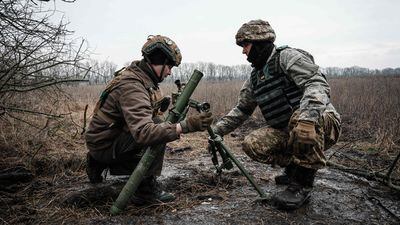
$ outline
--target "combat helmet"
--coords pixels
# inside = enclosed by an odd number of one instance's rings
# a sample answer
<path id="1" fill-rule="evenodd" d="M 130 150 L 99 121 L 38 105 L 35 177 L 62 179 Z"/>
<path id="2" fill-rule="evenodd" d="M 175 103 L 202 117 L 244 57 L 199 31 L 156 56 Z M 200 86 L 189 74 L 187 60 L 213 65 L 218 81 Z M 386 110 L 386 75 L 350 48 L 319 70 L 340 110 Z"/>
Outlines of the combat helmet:
<path id="1" fill-rule="evenodd" d="M 151 35 L 147 37 L 147 42 L 143 45 L 142 50 L 142 54 L 146 60 L 148 60 L 151 64 L 151 60 L 149 59 L 149 55 L 150 56 L 157 51 L 160 51 L 166 55 L 171 65 L 175 66 L 179 66 L 181 62 L 182 58 L 182 56 L 180 50 L 174 41 L 173 41 L 169 38 L 165 36 L 157 35 Z"/>
<path id="2" fill-rule="evenodd" d="M 264 41 L 268 41 L 273 42 L 275 41 L 276 36 L 274 31 L 268 22 L 258 19 L 260 20 L 252 20 L 248 22 L 243 24 L 238 31 L 235 37 L 237 45 L 242 46 L 244 42 Z"/>

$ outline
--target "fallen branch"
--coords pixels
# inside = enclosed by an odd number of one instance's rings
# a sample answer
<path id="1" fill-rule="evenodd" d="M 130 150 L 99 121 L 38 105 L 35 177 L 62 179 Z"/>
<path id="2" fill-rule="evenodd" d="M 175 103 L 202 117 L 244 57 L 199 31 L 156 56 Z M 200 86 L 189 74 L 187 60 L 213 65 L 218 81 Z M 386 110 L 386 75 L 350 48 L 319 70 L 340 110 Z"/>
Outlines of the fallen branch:
<path id="1" fill-rule="evenodd" d="M 376 180 L 383 183 L 387 185 L 391 188 L 395 190 L 400 191 L 400 187 L 396 185 L 393 184 L 391 179 L 388 178 L 387 174 L 384 174 L 376 172 L 370 172 L 356 169 L 347 167 L 330 161 L 329 162 L 328 160 L 327 165 L 343 171 L 346 172 L 356 175 L 364 177 L 368 179 L 371 179 Z M 393 163 L 396 164 L 398 157 L 394 161 Z M 399 182 L 399 180 L 395 179 L 397 180 L 393 180 L 395 182 Z"/>
<path id="2" fill-rule="evenodd" d="M 387 212 L 393 217 L 397 219 L 399 222 L 400 220 L 400 219 L 394 212 L 384 205 L 382 203 L 378 198 L 372 196 L 368 196 L 368 199 L 375 204 L 377 204 L 379 206 Z"/>
<path id="3" fill-rule="evenodd" d="M 387 184 L 388 182 L 389 187 L 399 190 L 400 190 L 400 186 L 394 185 L 392 182 L 391 176 L 396 165 L 400 158 L 400 150 L 397 156 L 393 162 L 387 174 L 386 173 L 387 180 Z"/>

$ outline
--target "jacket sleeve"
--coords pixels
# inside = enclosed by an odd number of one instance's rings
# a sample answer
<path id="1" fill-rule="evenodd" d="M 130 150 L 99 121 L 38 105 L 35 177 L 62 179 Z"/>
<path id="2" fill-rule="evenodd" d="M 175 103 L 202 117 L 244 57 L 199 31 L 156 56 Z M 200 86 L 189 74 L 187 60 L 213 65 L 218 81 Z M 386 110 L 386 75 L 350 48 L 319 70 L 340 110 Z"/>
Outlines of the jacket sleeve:
<path id="1" fill-rule="evenodd" d="M 299 87 L 305 92 L 300 102 L 300 111 L 299 120 L 311 121 L 317 123 L 319 118 L 321 117 L 330 101 L 330 88 L 324 76 L 319 69 L 319 66 L 313 63 L 311 59 L 294 49 L 283 50 L 280 57 L 281 66 L 286 73 L 291 77 L 298 87 Z"/>
<path id="2" fill-rule="evenodd" d="M 251 87 L 250 79 L 247 79 L 243 85 L 240 91 L 237 103 L 235 106 L 228 114 L 221 118 L 213 128 L 216 133 L 224 135 L 230 133 L 242 124 L 246 120 L 251 116 L 257 106 L 256 100 L 255 100 L 252 88 Z"/>
<path id="3" fill-rule="evenodd" d="M 121 86 L 121 93 L 119 99 L 120 108 L 126 123 L 135 141 L 139 144 L 146 146 L 159 144 L 169 142 L 178 139 L 179 137 L 176 130 L 176 124 L 172 124 L 167 122 L 156 124 L 153 121 L 153 110 L 151 106 L 149 93 L 141 83 L 134 82 L 130 82 Z"/>

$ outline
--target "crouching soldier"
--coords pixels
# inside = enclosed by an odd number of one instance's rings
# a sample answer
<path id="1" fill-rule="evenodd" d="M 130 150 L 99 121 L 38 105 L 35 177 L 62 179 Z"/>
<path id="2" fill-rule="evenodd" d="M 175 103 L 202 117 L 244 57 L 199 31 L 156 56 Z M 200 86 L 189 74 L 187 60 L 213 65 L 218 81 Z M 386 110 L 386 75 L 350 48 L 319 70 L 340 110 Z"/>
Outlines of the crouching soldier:
<path id="1" fill-rule="evenodd" d="M 277 48 L 274 44 L 276 35 L 274 31 L 268 22 L 261 20 L 253 20 L 242 25 L 236 35 L 236 44 L 242 47 L 242 53 L 246 55 L 253 68 L 250 76 L 242 86 L 236 106 L 213 127 L 214 132 L 221 135 L 226 135 L 235 129 L 251 116 L 258 105 L 265 119 L 267 126 L 254 131 L 245 138 L 243 145 L 244 152 L 253 159 L 260 162 L 270 164 L 277 164 L 285 168 L 285 173 L 275 178 L 276 184 L 288 184 L 287 189 L 274 195 L 272 199 L 275 205 L 284 209 L 295 209 L 306 203 L 312 190 L 316 171 L 326 165 L 326 159 L 323 152 L 337 142 L 341 131 L 340 118 L 330 100 L 330 88 L 325 77 L 314 62 L 313 57 L 306 51 L 285 46 Z"/>
<path id="2" fill-rule="evenodd" d="M 165 122 L 159 116 L 169 107 L 169 98 L 163 97 L 158 85 L 171 73 L 171 69 L 181 63 L 182 56 L 178 47 L 172 40 L 165 36 L 155 35 L 148 38 L 142 49 L 143 60 L 134 61 L 127 67 L 118 72 L 114 78 L 107 86 L 96 105 L 91 122 L 86 133 L 86 144 L 89 151 L 87 155 L 87 174 L 91 183 L 98 183 L 103 181 L 102 171 L 109 167 L 111 175 L 130 175 L 137 165 L 148 146 L 152 146 L 173 141 L 179 138 L 181 133 L 185 133 L 205 130 L 211 123 L 213 119 L 211 113 L 202 113 L 190 116 L 185 120 L 176 124 Z M 160 154 L 154 161 L 135 194 L 134 203 L 141 204 L 156 202 L 160 201 L 164 202 L 173 200 L 175 197 L 171 194 L 161 191 L 156 181 L 156 177 L 160 175 L 162 168 L 164 154 Z"/>

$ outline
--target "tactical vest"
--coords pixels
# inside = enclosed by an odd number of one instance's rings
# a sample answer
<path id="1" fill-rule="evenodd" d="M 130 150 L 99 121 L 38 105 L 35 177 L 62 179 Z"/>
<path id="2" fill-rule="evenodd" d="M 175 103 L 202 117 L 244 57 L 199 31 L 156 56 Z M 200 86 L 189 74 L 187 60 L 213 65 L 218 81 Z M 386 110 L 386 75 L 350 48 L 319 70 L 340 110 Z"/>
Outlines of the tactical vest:
<path id="1" fill-rule="evenodd" d="M 300 101 L 304 93 L 287 74 L 284 73 L 280 66 L 280 52 L 284 49 L 289 47 L 286 46 L 276 48 L 276 53 L 271 58 L 263 69 L 264 70 L 253 70 L 251 74 L 251 80 L 252 86 L 256 100 L 267 123 L 271 127 L 279 129 L 287 127 L 291 116 L 298 107 L 299 109 Z"/>
<path id="2" fill-rule="evenodd" d="M 105 102 L 110 93 L 116 88 L 117 88 L 119 83 L 123 76 L 122 73 L 126 68 L 124 67 L 114 73 L 114 77 L 108 84 L 105 89 L 101 94 L 99 99 L 97 102 L 93 111 L 93 116 L 96 115 L 109 124 L 109 128 L 120 126 L 126 131 L 129 131 L 125 121 L 117 121 L 112 118 L 103 112 L 101 108 Z M 156 87 L 148 87 L 145 85 L 146 90 L 149 92 L 150 97 L 151 105 L 153 109 L 153 117 L 160 116 L 164 113 L 160 111 L 160 109 L 162 104 L 165 99 L 162 93 L 160 88 Z M 142 81 L 138 79 L 139 82 L 143 83 Z"/>

